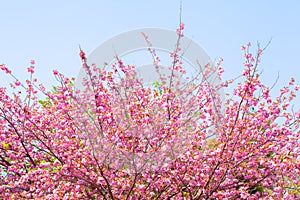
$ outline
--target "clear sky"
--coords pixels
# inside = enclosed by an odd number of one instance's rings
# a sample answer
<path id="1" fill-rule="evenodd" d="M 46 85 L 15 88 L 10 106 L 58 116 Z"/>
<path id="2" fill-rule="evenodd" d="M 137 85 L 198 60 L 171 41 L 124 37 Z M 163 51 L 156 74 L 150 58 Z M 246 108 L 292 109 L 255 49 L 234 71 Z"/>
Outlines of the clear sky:
<path id="1" fill-rule="evenodd" d="M 96 0 L 92 1 L 62 0 L 43 1 L 33 0 L 20 1 L 15 0 L 7 1 L 1 0 L 0 23 L 0 63 L 5 63 L 14 70 L 21 79 L 25 79 L 26 69 L 31 59 L 35 59 L 39 79 L 47 85 L 56 85 L 55 80 L 52 75 L 52 70 L 57 69 L 68 76 L 77 76 L 81 64 L 78 55 L 78 43 L 88 53 L 94 49 L 103 42 L 113 36 L 122 32 L 138 28 L 149 27 L 159 27 L 174 30 L 178 27 L 180 0 Z M 263 80 L 268 85 L 272 85 L 276 79 L 278 72 L 280 77 L 278 87 L 287 82 L 292 75 L 300 83 L 300 64 L 299 60 L 300 46 L 300 1 L 260 0 L 243 1 L 231 0 L 182 0 L 182 20 L 185 24 L 185 35 L 192 38 L 204 48 L 212 59 L 224 58 L 225 78 L 234 78 L 242 72 L 243 66 L 243 59 L 240 47 L 249 41 L 253 43 L 253 51 L 256 47 L 256 42 L 260 42 L 262 46 L 273 40 L 262 58 Z M 1 72 L 0 86 L 8 84 L 8 80 Z"/>

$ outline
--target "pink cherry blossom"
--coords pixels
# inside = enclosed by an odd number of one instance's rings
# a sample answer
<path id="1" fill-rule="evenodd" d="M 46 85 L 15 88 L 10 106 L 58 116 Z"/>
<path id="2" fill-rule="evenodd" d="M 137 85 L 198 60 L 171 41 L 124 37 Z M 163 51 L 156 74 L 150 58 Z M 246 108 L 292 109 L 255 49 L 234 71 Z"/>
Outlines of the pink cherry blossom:
<path id="1" fill-rule="evenodd" d="M 80 91 L 74 91 L 73 82 L 75 78 L 69 78 L 52 70 L 59 83 L 49 91 L 35 78 L 34 61 L 27 70 L 30 78 L 22 83 L 13 75 L 6 65 L 2 64 L 0 68 L 14 79 L 11 87 L 23 88 L 22 95 L 16 92 L 11 94 L 6 88 L 0 86 L 0 199 L 7 199 L 299 199 L 300 166 L 299 157 L 300 150 L 299 139 L 300 133 L 299 129 L 300 111 L 294 111 L 291 102 L 296 99 L 298 88 L 293 78 L 279 92 L 279 96 L 271 96 L 270 88 L 261 82 L 258 62 L 263 52 L 251 53 L 251 43 L 241 47 L 245 58 L 242 76 L 232 93 L 222 100 L 218 91 L 233 83 L 233 80 L 223 81 L 218 85 L 212 86 L 207 77 L 214 71 L 218 79 L 222 78 L 222 58 L 214 65 L 209 64 L 202 66 L 203 72 L 188 84 L 183 84 L 180 77 L 187 78 L 183 63 L 178 59 L 181 54 L 180 43 L 176 44 L 177 48 L 171 53 L 172 61 L 170 65 L 173 75 L 162 74 L 158 65 L 159 59 L 146 34 L 144 36 L 154 60 L 153 65 L 160 78 L 151 86 L 147 86 L 137 75 L 136 67 L 126 63 L 117 57 L 117 62 L 105 69 L 95 66 L 89 66 L 84 51 L 80 49 L 80 56 L 87 78 L 83 81 L 84 89 Z M 184 28 L 183 23 L 178 30 L 180 40 Z M 42 93 L 46 98 L 38 97 L 38 92 Z"/>

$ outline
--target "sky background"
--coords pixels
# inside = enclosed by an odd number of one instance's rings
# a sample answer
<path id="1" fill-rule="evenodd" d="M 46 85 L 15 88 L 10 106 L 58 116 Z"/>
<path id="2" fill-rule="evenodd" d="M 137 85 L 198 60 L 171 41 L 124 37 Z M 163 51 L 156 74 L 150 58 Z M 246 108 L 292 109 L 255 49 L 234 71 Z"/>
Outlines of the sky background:
<path id="1" fill-rule="evenodd" d="M 14 0 L 8 1 L 0 0 L 1 4 L 0 21 L 0 62 L 8 65 L 21 80 L 27 78 L 26 70 L 31 59 L 36 60 L 36 70 L 39 80 L 49 86 L 57 84 L 52 74 L 52 70 L 56 69 L 70 77 L 76 77 L 79 71 L 81 63 L 78 54 L 78 44 L 88 53 L 106 40 L 117 34 L 134 29 L 148 27 L 159 27 L 174 30 L 178 27 L 180 0 L 111 0 L 85 1 L 69 0 L 35 1 L 31 0 L 21 1 Z M 263 47 L 272 39 L 271 43 L 264 54 L 260 68 L 263 72 L 263 82 L 270 86 L 274 83 L 279 73 L 279 80 L 275 89 L 279 88 L 289 81 L 290 77 L 294 76 L 299 84 L 300 78 L 300 1 L 279 1 L 255 0 L 249 1 L 219 0 L 182 0 L 182 20 L 185 24 L 184 34 L 191 38 L 203 47 L 212 59 L 224 58 L 223 66 L 225 70 L 224 79 L 237 77 L 243 71 L 243 56 L 240 47 L 250 41 L 253 45 L 254 52 L 258 41 Z M 4 73 L 0 73 L 0 86 L 6 86 L 10 80 Z"/>

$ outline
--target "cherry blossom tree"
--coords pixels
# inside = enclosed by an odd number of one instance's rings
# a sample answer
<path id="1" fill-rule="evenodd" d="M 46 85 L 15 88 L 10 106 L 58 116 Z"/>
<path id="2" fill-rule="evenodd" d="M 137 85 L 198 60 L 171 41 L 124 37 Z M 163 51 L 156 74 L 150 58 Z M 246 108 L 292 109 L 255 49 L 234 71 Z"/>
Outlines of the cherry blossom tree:
<path id="1" fill-rule="evenodd" d="M 0 198 L 5 199 L 298 199 L 300 194 L 299 164 L 299 127 L 300 111 L 294 111 L 290 103 L 296 96 L 299 87 L 292 78 L 287 86 L 283 87 L 277 97 L 270 96 L 270 88 L 261 82 L 259 66 L 264 49 L 259 47 L 255 54 L 250 53 L 251 43 L 241 47 L 245 58 L 243 75 L 233 92 L 222 101 L 220 91 L 233 81 L 220 81 L 223 70 L 221 66 L 222 59 L 213 65 L 199 66 L 201 73 L 188 78 L 181 59 L 180 40 L 183 36 L 183 24 L 177 29 L 178 39 L 175 50 L 171 53 L 172 61 L 168 67 L 171 74 L 162 74 L 159 57 L 151 46 L 151 39 L 144 35 L 149 45 L 149 52 L 153 57 L 153 64 L 160 78 L 151 86 L 145 86 L 142 79 L 138 77 L 135 66 L 125 64 L 118 57 L 116 63 L 106 67 L 88 66 L 84 51 L 79 52 L 87 76 L 83 83 L 84 91 L 74 90 L 74 78 L 69 79 L 54 69 L 53 73 L 60 85 L 49 91 L 34 77 L 34 60 L 27 69 L 30 78 L 22 84 L 4 63 L 0 68 L 15 79 L 11 86 L 14 92 L 9 95 L 5 87 L 0 87 Z M 46 97 L 43 101 L 37 96 L 41 93 Z M 220 80 L 218 84 L 211 84 L 216 79 Z"/>

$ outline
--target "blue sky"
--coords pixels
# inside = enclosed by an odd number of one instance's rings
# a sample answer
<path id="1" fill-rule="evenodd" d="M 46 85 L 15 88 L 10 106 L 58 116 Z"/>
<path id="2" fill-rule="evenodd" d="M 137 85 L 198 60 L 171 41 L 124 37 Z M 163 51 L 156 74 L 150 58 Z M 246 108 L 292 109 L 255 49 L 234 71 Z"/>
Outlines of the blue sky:
<path id="1" fill-rule="evenodd" d="M 55 79 L 52 75 L 52 69 L 57 69 L 68 76 L 77 76 L 81 64 L 78 55 L 78 43 L 88 53 L 94 49 L 103 42 L 113 36 L 122 32 L 138 28 L 149 27 L 159 27 L 174 30 L 178 27 L 180 0 L 109 0 L 87 1 L 67 0 L 61 1 L 55 0 L 51 1 L 15 0 L 15 1 L 1 1 L 0 24 L 1 29 L 0 46 L 0 63 L 6 63 L 21 80 L 26 78 L 26 69 L 31 59 L 35 59 L 39 79 L 47 85 L 56 85 Z M 224 58 L 223 66 L 225 70 L 224 79 L 233 78 L 239 75 L 243 69 L 243 60 L 240 46 L 250 41 L 253 45 L 253 50 L 257 49 L 255 43 L 260 42 L 262 46 L 272 40 L 263 57 L 261 67 L 263 71 L 263 81 L 268 85 L 272 85 L 276 79 L 278 72 L 280 77 L 277 88 L 287 83 L 291 76 L 295 77 L 299 84 L 300 78 L 300 65 L 299 61 L 300 43 L 300 1 L 264 1 L 254 0 L 250 1 L 216 0 L 182 0 L 182 20 L 185 24 L 185 35 L 192 38 L 204 48 L 212 59 Z M 10 81 L 4 74 L 0 74 L 0 86 L 5 85 Z"/>

